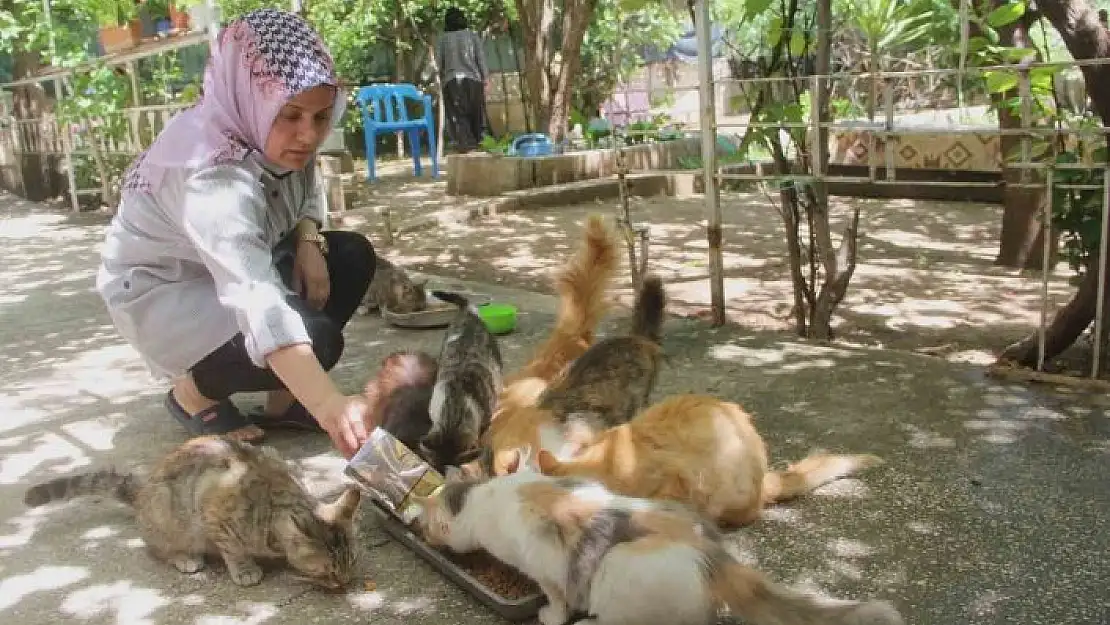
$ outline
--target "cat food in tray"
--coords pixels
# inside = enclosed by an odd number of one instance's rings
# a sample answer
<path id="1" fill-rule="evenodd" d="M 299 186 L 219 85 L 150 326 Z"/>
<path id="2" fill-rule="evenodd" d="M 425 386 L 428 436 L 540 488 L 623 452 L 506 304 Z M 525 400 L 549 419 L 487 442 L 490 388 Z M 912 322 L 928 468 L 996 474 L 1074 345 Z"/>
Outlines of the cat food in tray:
<path id="1" fill-rule="evenodd" d="M 545 600 L 534 583 L 484 553 L 460 555 L 444 553 L 424 543 L 409 527 L 419 513 L 419 506 L 412 501 L 413 496 L 428 496 L 444 483 L 443 477 L 414 452 L 382 428 L 376 428 L 366 443 L 348 463 L 345 472 L 367 492 L 383 529 L 477 599 L 506 619 L 516 621 L 533 618 Z"/>
<path id="2" fill-rule="evenodd" d="M 396 326 L 410 328 L 438 328 L 447 326 L 456 314 L 458 309 L 455 305 L 443 301 L 435 297 L 429 290 L 427 297 L 427 309 L 409 313 L 398 313 L 390 311 L 387 307 L 381 306 L 380 310 L 382 318 L 389 323 Z M 491 302 L 492 296 L 444 287 L 438 290 L 454 292 L 466 297 L 472 305 L 479 306 Z"/>
<path id="3" fill-rule="evenodd" d="M 372 501 L 371 509 L 376 512 L 382 528 L 394 539 L 403 544 L 477 599 L 481 603 L 507 620 L 514 621 L 526 621 L 534 618 L 546 601 L 536 584 L 483 552 L 462 555 L 443 552 L 427 544 L 376 501 Z"/>

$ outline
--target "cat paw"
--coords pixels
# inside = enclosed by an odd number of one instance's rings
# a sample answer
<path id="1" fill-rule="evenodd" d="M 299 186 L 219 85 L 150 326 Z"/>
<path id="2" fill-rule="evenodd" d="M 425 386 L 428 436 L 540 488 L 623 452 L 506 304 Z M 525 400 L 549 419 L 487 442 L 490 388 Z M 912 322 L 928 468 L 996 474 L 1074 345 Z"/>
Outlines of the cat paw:
<path id="1" fill-rule="evenodd" d="M 565 605 L 549 603 L 539 610 L 538 615 L 537 614 L 540 625 L 564 625 L 568 619 L 568 613 Z"/>
<path id="2" fill-rule="evenodd" d="M 240 586 L 253 586 L 259 584 L 263 577 L 263 571 L 255 562 L 247 561 L 233 565 L 229 564 L 229 573 L 234 583 Z"/>
<path id="3" fill-rule="evenodd" d="M 199 557 L 188 555 L 179 555 L 173 557 L 171 561 L 174 567 L 180 572 L 184 574 L 194 574 L 204 569 L 205 563 L 203 559 Z"/>

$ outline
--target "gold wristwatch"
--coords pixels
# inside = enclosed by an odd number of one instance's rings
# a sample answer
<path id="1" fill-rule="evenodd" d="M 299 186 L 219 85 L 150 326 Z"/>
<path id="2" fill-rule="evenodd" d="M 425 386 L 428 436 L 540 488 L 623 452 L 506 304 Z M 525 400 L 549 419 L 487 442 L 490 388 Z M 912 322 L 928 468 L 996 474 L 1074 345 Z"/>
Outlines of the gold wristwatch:
<path id="1" fill-rule="evenodd" d="M 300 236 L 300 240 L 316 244 L 322 254 L 326 255 L 329 252 L 326 238 L 321 233 L 316 233 L 314 234 L 308 234 Z"/>

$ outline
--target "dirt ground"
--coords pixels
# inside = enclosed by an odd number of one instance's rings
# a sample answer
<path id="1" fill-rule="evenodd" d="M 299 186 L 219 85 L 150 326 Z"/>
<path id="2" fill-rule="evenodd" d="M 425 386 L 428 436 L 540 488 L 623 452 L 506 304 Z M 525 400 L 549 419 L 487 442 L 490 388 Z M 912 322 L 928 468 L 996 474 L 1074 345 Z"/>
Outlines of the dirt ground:
<path id="1" fill-rule="evenodd" d="M 1002 383 L 984 377 L 981 368 L 903 352 L 801 342 L 782 335 L 671 318 L 662 337 L 670 362 L 661 373 L 653 399 L 691 391 L 740 402 L 753 414 L 776 468 L 816 450 L 875 453 L 885 464 L 822 488 L 806 497 L 769 508 L 761 521 L 729 534 L 728 544 L 742 560 L 782 583 L 828 596 L 893 600 L 910 625 L 1085 625 L 1110 622 L 1107 601 L 1110 449 L 1106 396 Z M 21 499 L 30 484 L 106 465 L 142 466 L 179 444 L 186 435 L 161 407 L 165 385 L 151 379 L 135 352 L 120 338 L 93 286 L 105 224 L 100 216 L 59 213 L 0 195 L 0 481 L 0 623 L 55 624 L 246 625 L 373 623 L 377 625 L 495 625 L 506 623 L 388 537 L 367 513 L 361 526 L 360 573 L 377 584 L 338 594 L 318 593 L 278 566 L 257 587 L 236 588 L 219 566 L 186 577 L 148 556 L 127 508 L 95 499 L 28 510 Z M 344 392 L 358 392 L 386 354 L 398 349 L 438 350 L 443 330 L 405 330 L 387 326 L 376 316 L 358 316 L 346 328 L 344 357 L 331 374 Z M 505 281 L 513 264 L 492 254 L 573 244 L 578 227 L 556 223 L 530 228 L 537 244 L 500 234 L 504 224 L 478 224 L 458 250 L 470 267 L 483 263 Z M 469 282 L 458 285 L 520 306 L 518 330 L 499 339 L 509 371 L 521 366 L 551 328 L 556 301 L 524 291 Z M 331 497 L 342 486 L 344 463 L 323 435 L 274 432 L 269 441 L 302 472 L 310 492 Z M 549 256 L 519 263 L 521 275 L 539 280 Z M 619 311 L 605 319 L 600 335 L 612 335 L 628 325 Z M 532 214 L 538 224 L 571 217 L 570 211 Z M 475 234 L 485 234 L 490 248 L 482 251 Z M 759 275 L 759 268 L 739 267 L 741 275 Z M 258 397 L 234 398 L 249 409 Z"/>
<path id="2" fill-rule="evenodd" d="M 833 229 L 840 232 L 853 205 L 861 208 L 859 265 L 834 322 L 840 340 L 889 349 L 924 350 L 956 360 L 990 363 L 999 350 L 1036 328 L 1041 315 L 1042 285 L 1039 272 L 1021 272 L 992 265 L 999 243 L 1001 207 L 974 203 L 833 198 Z M 616 201 L 566 206 L 479 218 L 467 223 L 445 223 L 436 229 L 400 235 L 387 247 L 377 211 L 389 201 L 396 221 L 453 206 L 440 181 L 433 182 L 402 176 L 383 179 L 369 192 L 375 200 L 358 204 L 353 226 L 369 234 L 388 258 L 418 270 L 470 280 L 549 292 L 548 273 L 576 240 L 588 214 L 615 214 Z M 792 295 L 780 215 L 764 193 L 723 193 L 725 286 L 729 320 L 745 328 L 790 332 Z M 634 219 L 651 227 L 650 269 L 664 276 L 674 313 L 705 314 L 709 306 L 708 262 L 703 199 L 699 198 L 633 198 Z M 1049 314 L 1072 294 L 1069 267 L 1059 264 L 1048 282 Z M 459 207 L 481 203 L 469 197 L 454 200 Z M 628 286 L 627 271 L 619 283 Z"/>

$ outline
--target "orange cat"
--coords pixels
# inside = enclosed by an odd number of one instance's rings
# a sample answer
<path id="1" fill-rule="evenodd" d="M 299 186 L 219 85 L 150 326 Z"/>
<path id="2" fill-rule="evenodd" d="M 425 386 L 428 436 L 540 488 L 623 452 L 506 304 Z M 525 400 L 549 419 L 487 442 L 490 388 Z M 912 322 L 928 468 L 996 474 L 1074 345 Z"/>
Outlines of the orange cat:
<path id="1" fill-rule="evenodd" d="M 702 514 L 725 526 L 741 526 L 757 520 L 766 505 L 799 496 L 825 484 L 881 462 L 877 456 L 813 454 L 784 471 L 769 472 L 765 443 L 751 423 L 751 418 L 739 405 L 703 395 L 690 394 L 669 397 L 645 410 L 628 423 L 608 429 L 583 448 L 570 460 L 561 461 L 547 450 L 538 450 L 537 459 L 540 470 L 546 475 L 586 477 L 599 480 L 612 490 L 626 496 L 677 501 L 690 504 Z"/>
<path id="2" fill-rule="evenodd" d="M 525 378 L 538 378 L 548 383 L 571 362 L 583 353 L 593 344 L 596 327 L 609 308 L 606 292 L 619 263 L 617 241 L 600 216 L 592 214 L 587 221 L 583 244 L 574 257 L 570 259 L 555 278 L 555 287 L 560 297 L 560 307 L 553 330 L 547 340 L 538 347 L 528 364 L 505 380 L 506 387 Z"/>
<path id="3" fill-rule="evenodd" d="M 665 358 L 660 343 L 666 298 L 662 282 L 657 276 L 648 275 L 637 295 L 629 334 L 606 338 L 594 344 L 553 380 L 507 395 L 498 408 L 500 416 L 492 422 L 483 439 L 483 451 L 478 464 L 464 469 L 465 474 L 475 477 L 509 474 L 515 450 L 525 446 L 553 451 L 560 458 L 570 458 L 583 446 L 610 427 L 626 423 L 647 404 L 654 387 L 660 364 Z"/>

